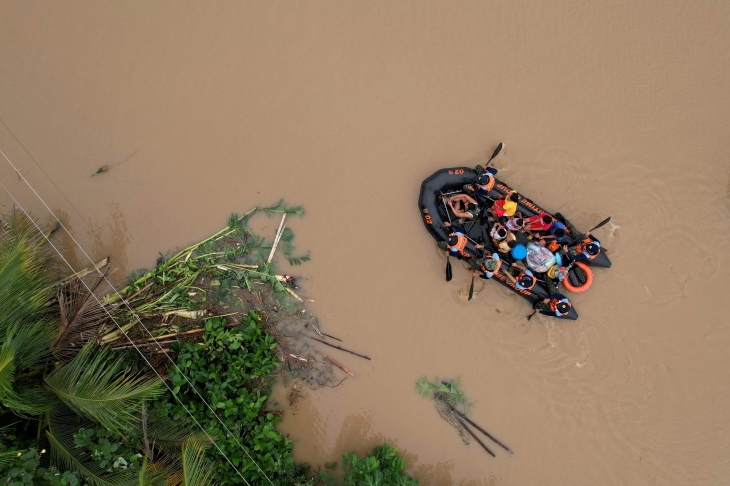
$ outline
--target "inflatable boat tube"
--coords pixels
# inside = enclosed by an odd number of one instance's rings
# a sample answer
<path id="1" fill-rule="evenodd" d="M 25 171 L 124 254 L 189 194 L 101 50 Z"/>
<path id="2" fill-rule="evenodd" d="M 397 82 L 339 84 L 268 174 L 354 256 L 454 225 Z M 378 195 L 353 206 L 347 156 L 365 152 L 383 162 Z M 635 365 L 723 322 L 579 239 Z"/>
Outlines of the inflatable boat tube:
<path id="1" fill-rule="evenodd" d="M 582 262 L 576 262 L 575 265 L 583 272 L 577 271 L 573 268 L 569 271 L 567 276 L 562 281 L 564 287 L 569 291 L 575 293 L 582 293 L 589 289 L 593 282 L 593 273 L 590 267 L 586 264 Z"/>
<path id="2" fill-rule="evenodd" d="M 455 217 L 448 208 L 441 194 L 456 191 L 462 191 L 464 185 L 472 183 L 476 178 L 476 171 L 466 168 L 453 168 L 449 169 L 442 169 L 436 172 L 422 182 L 419 200 L 419 208 L 423 222 L 430 234 L 438 241 L 444 241 L 451 232 L 442 222 L 448 221 L 455 221 Z M 465 251 L 473 256 L 477 256 L 478 252 L 473 241 L 468 241 Z"/>

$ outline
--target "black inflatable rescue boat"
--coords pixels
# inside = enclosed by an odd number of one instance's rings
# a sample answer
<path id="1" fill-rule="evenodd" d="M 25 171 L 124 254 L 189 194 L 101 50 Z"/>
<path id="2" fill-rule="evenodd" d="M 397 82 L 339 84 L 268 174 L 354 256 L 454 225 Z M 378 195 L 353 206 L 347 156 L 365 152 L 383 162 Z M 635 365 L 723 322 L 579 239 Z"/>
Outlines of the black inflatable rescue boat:
<path id="1" fill-rule="evenodd" d="M 438 170 L 422 182 L 419 198 L 419 209 L 425 227 L 437 242 L 446 240 L 451 230 L 444 225 L 444 221 L 456 222 L 457 218 L 445 202 L 444 197 L 450 195 L 464 192 L 462 187 L 472 184 L 477 178 L 476 170 L 466 167 L 456 167 Z M 469 240 L 464 251 L 476 258 L 481 257 L 481 251 L 476 248 L 476 244 L 483 244 L 488 251 L 493 251 L 489 234 L 491 224 L 485 216 L 496 200 L 514 190 L 506 184 L 495 177 L 495 184 L 485 198 L 481 198 L 481 218 L 469 220 L 462 224 Z M 492 279 L 534 304 L 550 296 L 545 280 L 546 276 L 533 270 L 538 282 L 529 290 L 518 289 L 512 282 L 498 271 Z M 609 268 L 612 264 L 602 249 L 596 257 L 580 266 L 573 265 L 564 281 L 569 281 L 565 286 L 578 287 L 585 284 L 586 272 L 591 272 L 588 266 Z M 562 215 L 550 213 L 529 199 L 520 194 L 517 211 L 527 218 L 543 213 L 551 214 L 556 220 L 564 222 Z M 508 267 L 515 261 L 509 253 L 500 253 L 500 258 Z M 579 316 L 572 306 L 569 313 L 557 318 L 575 320 Z M 568 233 L 560 243 L 570 246 L 578 241 Z M 598 241 L 592 234 L 591 239 Z M 582 290 L 571 290 L 578 293 Z"/>

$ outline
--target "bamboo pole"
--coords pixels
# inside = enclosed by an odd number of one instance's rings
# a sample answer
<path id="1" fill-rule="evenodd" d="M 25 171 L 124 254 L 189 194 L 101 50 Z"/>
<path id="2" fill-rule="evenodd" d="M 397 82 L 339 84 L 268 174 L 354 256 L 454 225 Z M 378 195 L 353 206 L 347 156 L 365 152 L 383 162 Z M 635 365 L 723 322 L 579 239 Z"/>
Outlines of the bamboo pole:
<path id="1" fill-rule="evenodd" d="M 272 260 L 275 252 L 281 237 L 283 231 L 284 223 L 287 215 L 288 214 L 284 213 L 275 237 L 274 243 L 267 261 L 267 266 Z"/>
<path id="2" fill-rule="evenodd" d="M 513 453 L 510 449 L 492 436 L 482 428 L 467 417 L 463 413 L 458 410 L 452 405 L 446 401 L 447 404 L 453 411 L 486 436 L 502 447 L 508 452 Z"/>
<path id="3" fill-rule="evenodd" d="M 496 457 L 494 453 L 475 435 L 473 431 L 471 431 L 463 421 L 457 416 L 456 419 L 461 426 L 489 453 L 492 457 Z"/>

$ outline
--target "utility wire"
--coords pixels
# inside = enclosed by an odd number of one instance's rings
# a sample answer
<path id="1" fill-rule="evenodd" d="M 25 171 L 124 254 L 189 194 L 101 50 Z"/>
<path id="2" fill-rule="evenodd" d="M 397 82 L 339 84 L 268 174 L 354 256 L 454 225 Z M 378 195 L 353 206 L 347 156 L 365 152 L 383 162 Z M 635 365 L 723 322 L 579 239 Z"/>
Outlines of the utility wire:
<path id="1" fill-rule="evenodd" d="M 163 378 L 151 364 L 147 358 L 109 312 L 107 308 L 101 302 L 92 290 L 88 286 L 83 279 L 79 279 L 89 293 L 98 302 L 100 306 L 141 356 L 165 386 L 176 399 L 202 431 L 234 469 L 247 485 L 250 486 L 248 482 L 228 457 L 223 452 L 213 439 L 202 426 L 172 390 Z M 74 269 L 62 254 L 50 240 L 49 238 L 38 225 L 35 221 L 1 181 L 0 186 L 8 193 L 15 203 L 38 230 L 47 242 L 56 252 L 73 272 Z"/>
<path id="2" fill-rule="evenodd" d="M 261 473 L 268 481 L 273 486 L 273 483 L 263 470 L 225 424 L 213 408 L 202 396 L 186 375 L 180 370 L 176 363 L 163 348 L 124 298 L 118 291 L 111 281 L 97 269 L 100 276 L 107 282 L 117 295 L 158 347 L 160 351 L 164 354 L 176 370 L 185 380 L 190 387 L 211 412 L 226 431 L 246 455 L 256 466 Z M 55 214 L 38 193 L 1 149 L 0 152 L 6 160 L 41 202 L 58 223 L 67 233 L 75 244 L 96 269 L 95 263 L 88 254 L 62 222 Z M 3 184 L 3 187 L 9 195 L 10 193 Z M 69 265 L 72 271 L 75 270 Z"/>

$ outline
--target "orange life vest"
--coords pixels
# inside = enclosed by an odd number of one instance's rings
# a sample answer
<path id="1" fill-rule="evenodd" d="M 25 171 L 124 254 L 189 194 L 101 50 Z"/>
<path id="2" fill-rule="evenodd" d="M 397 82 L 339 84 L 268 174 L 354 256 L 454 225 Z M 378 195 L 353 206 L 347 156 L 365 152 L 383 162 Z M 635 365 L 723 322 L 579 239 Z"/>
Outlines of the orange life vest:
<path id="1" fill-rule="evenodd" d="M 563 302 L 567 304 L 568 306 L 572 307 L 571 303 L 565 299 L 552 298 L 549 303 L 550 309 L 557 314 L 558 312 L 557 305 Z"/>
<path id="2" fill-rule="evenodd" d="M 595 242 L 591 238 L 587 238 L 582 241 L 576 246 L 576 254 L 585 254 L 590 261 L 597 257 L 600 252 L 595 255 L 590 254 L 586 249 L 587 245 Z"/>
<path id="3" fill-rule="evenodd" d="M 449 251 L 453 249 L 457 250 L 461 255 L 466 257 L 470 257 L 471 255 L 465 251 L 466 245 L 467 247 L 468 239 L 462 233 L 454 232 L 448 236 L 457 236 L 457 244 L 452 246 L 447 244 Z"/>
<path id="4" fill-rule="evenodd" d="M 495 184 L 495 179 L 493 175 L 486 173 L 481 176 L 483 177 L 486 176 L 490 177 L 487 183 L 488 184 L 477 184 L 480 188 L 488 193 L 492 190 Z"/>
<path id="5" fill-rule="evenodd" d="M 552 240 L 547 246 L 547 247 L 550 251 L 554 253 L 560 248 L 560 244 L 555 240 Z"/>
<path id="6" fill-rule="evenodd" d="M 518 282 L 525 276 L 529 276 L 532 280 L 532 284 L 528 287 L 524 287 L 524 290 L 530 291 L 535 285 L 537 281 L 535 276 L 533 275 L 525 274 L 527 273 L 523 272 L 516 278 L 517 282 Z"/>

